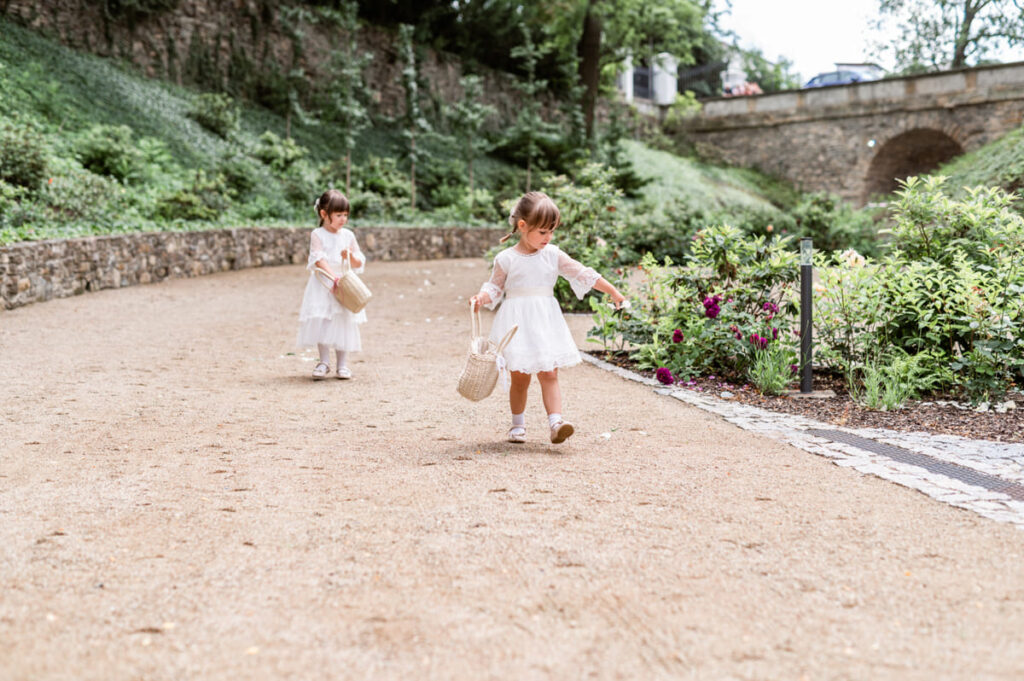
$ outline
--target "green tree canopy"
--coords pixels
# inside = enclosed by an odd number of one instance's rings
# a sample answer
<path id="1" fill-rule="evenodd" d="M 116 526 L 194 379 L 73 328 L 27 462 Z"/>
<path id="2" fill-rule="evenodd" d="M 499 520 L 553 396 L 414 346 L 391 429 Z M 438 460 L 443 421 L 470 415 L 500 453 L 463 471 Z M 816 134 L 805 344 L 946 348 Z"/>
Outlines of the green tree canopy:
<path id="1" fill-rule="evenodd" d="M 945 68 L 958 68 L 984 62 L 997 48 L 1024 45 L 1024 3 L 1020 0 L 880 0 L 878 18 L 874 28 L 887 37 L 878 40 L 877 46 L 880 53 L 892 55 L 896 70 L 904 72 L 924 71 Z M 894 27 L 896 34 L 895 40 L 887 36 Z"/>

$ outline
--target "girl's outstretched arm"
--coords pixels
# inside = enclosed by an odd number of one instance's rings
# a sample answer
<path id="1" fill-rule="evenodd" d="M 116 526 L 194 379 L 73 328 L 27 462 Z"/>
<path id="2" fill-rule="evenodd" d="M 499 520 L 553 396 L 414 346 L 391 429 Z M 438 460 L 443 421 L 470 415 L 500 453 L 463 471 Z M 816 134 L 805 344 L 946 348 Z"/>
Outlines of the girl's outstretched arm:
<path id="1" fill-rule="evenodd" d="M 616 309 L 619 309 L 625 301 L 625 297 L 621 294 L 615 286 L 602 277 L 600 277 L 593 287 L 594 289 L 610 295 Z"/>

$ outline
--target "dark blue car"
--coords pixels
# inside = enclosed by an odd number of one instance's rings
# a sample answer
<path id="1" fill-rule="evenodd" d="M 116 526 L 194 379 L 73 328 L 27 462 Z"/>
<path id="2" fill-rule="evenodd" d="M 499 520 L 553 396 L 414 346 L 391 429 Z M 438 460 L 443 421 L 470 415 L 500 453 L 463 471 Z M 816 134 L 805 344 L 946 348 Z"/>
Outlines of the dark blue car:
<path id="1" fill-rule="evenodd" d="M 822 87 L 847 84 L 861 82 L 867 79 L 859 73 L 852 71 L 841 70 L 831 72 L 821 73 L 809 80 L 804 87 L 809 88 Z"/>

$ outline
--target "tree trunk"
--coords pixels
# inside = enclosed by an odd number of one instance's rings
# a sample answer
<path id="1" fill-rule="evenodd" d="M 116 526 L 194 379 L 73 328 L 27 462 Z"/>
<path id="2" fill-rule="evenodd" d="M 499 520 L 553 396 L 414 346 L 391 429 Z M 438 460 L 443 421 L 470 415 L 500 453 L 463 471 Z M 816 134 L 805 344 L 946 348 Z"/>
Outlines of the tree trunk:
<path id="1" fill-rule="evenodd" d="M 468 161 L 468 169 L 469 189 L 471 200 L 471 206 L 474 189 L 473 157 L 471 155 Z"/>
<path id="2" fill-rule="evenodd" d="M 584 89 L 582 97 L 582 107 L 584 118 L 586 137 L 588 141 L 593 139 L 595 110 L 600 80 L 600 57 L 602 33 L 602 21 L 596 10 L 596 6 L 599 0 L 588 0 L 587 8 L 583 23 L 583 29 L 577 49 L 579 60 L 579 71 L 580 79 Z"/>
<path id="3" fill-rule="evenodd" d="M 967 0 L 964 4 L 962 23 L 955 39 L 954 52 L 951 68 L 960 68 L 966 66 L 966 52 L 970 38 L 970 28 L 972 23 L 978 12 L 986 2 L 975 3 L 971 0 Z"/>

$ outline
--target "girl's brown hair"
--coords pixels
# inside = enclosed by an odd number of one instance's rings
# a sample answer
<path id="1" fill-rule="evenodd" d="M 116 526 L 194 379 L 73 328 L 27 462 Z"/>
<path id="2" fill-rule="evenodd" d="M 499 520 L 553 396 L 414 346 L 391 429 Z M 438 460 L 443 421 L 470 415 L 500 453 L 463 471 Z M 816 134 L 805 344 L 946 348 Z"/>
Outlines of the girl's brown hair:
<path id="1" fill-rule="evenodd" d="M 516 233 L 519 220 L 523 220 L 529 230 L 542 229 L 555 229 L 560 223 L 560 212 L 552 199 L 542 192 L 533 191 L 526 194 L 519 199 L 509 216 L 509 223 L 512 231 L 499 241 L 503 243 Z"/>
<path id="2" fill-rule="evenodd" d="M 321 227 L 324 221 L 319 211 L 323 210 L 329 216 L 335 213 L 350 211 L 350 205 L 346 196 L 341 192 L 335 189 L 329 189 L 315 200 L 314 207 Z"/>

